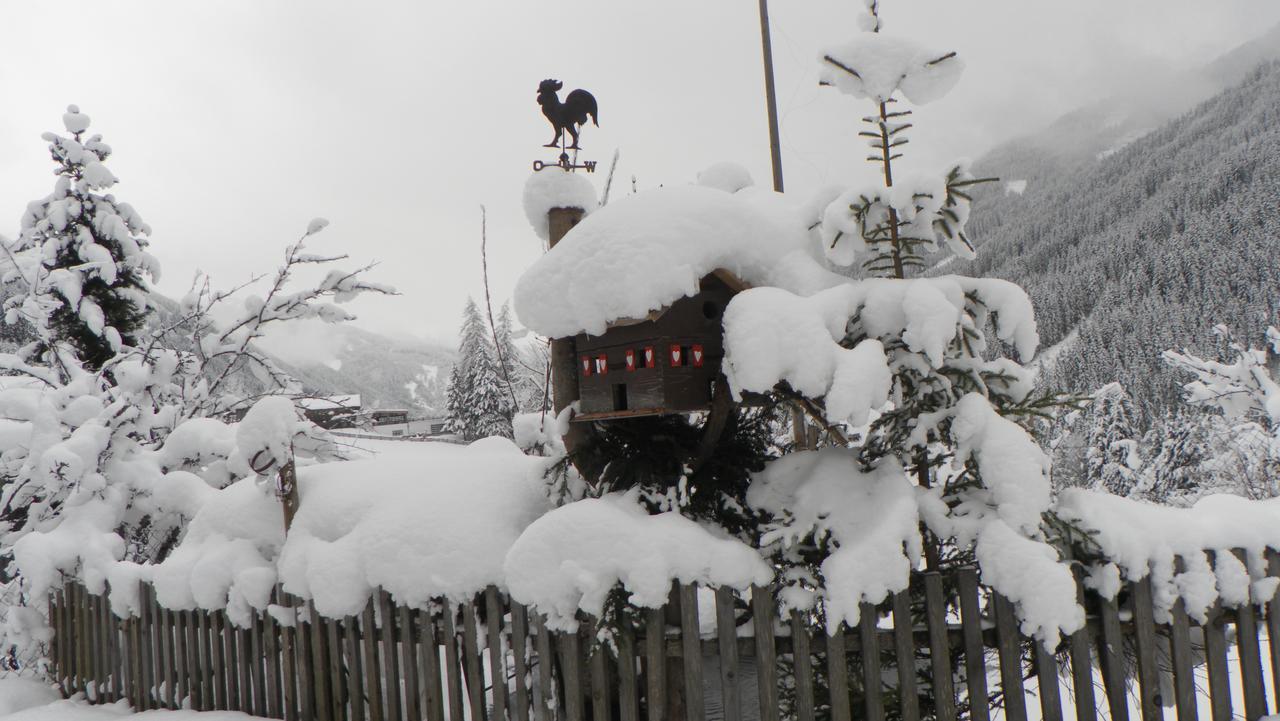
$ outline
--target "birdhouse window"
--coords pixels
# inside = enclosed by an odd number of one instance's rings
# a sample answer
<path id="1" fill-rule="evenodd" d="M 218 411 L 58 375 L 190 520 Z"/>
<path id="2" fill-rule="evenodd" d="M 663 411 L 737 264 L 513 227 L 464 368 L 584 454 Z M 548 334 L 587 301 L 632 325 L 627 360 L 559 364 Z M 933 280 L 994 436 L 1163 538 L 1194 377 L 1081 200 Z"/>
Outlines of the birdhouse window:
<path id="1" fill-rule="evenodd" d="M 627 386 L 624 382 L 612 385 L 613 399 L 613 409 L 616 411 L 624 411 L 629 409 L 628 401 Z"/>
<path id="2" fill-rule="evenodd" d="M 673 344 L 670 347 L 669 353 L 670 367 L 679 367 L 684 365 L 685 355 L 681 346 Z"/>
<path id="3" fill-rule="evenodd" d="M 634 349 L 626 349 L 624 357 L 625 359 L 625 369 L 628 371 L 634 371 L 636 368 L 636 355 Z"/>
<path id="4" fill-rule="evenodd" d="M 601 354 L 596 357 L 595 368 L 597 375 L 606 375 L 608 372 L 608 362 L 607 355 Z"/>
<path id="5" fill-rule="evenodd" d="M 583 377 L 588 377 L 592 375 L 594 364 L 591 358 L 587 356 L 583 356 L 581 359 L 581 368 Z"/>
<path id="6" fill-rule="evenodd" d="M 642 362 L 644 368 L 654 368 L 656 364 L 656 352 L 653 346 L 648 346 L 643 349 L 643 355 Z"/>
<path id="7" fill-rule="evenodd" d="M 690 360 L 693 367 L 698 368 L 703 367 L 704 359 L 703 345 L 693 345 L 690 350 Z"/>

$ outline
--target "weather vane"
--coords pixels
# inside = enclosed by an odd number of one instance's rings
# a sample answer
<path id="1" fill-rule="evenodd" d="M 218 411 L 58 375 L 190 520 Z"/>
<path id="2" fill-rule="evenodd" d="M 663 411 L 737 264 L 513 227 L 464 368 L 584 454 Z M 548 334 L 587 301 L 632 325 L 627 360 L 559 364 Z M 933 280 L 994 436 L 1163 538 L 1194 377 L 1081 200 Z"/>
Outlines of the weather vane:
<path id="1" fill-rule="evenodd" d="M 558 163 L 550 164 L 534 160 L 533 169 L 539 171 L 550 165 L 555 165 L 569 171 L 580 168 L 593 173 L 596 161 L 584 161 L 580 164 L 576 164 L 576 154 L 579 149 L 579 136 L 581 127 L 586 124 L 588 117 L 598 127 L 598 110 L 596 98 L 585 89 L 575 89 L 567 95 L 564 102 L 559 99 L 558 92 L 564 86 L 559 80 L 545 79 L 539 85 L 537 99 L 543 114 L 552 125 L 555 131 L 554 139 L 543 147 L 555 148 L 560 147 Z M 571 145 L 565 146 L 565 131 L 573 140 Z M 572 161 L 568 150 L 575 151 Z"/>

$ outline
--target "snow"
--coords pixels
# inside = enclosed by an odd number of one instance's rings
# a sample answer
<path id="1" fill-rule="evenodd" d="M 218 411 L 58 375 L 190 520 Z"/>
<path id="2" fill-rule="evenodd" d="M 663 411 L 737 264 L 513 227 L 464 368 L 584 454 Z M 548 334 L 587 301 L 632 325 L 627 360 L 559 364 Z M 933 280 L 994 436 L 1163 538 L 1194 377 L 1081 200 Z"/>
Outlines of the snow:
<path id="1" fill-rule="evenodd" d="M 860 33 L 855 40 L 823 51 L 820 81 L 856 98 L 866 98 L 878 103 L 888 100 L 898 89 L 914 104 L 925 104 L 943 97 L 956 85 L 965 64 L 955 55 L 940 61 L 948 53 L 927 48 L 907 39 L 879 33 Z M 849 70 L 833 64 L 833 60 Z"/>
<path id="2" fill-rule="evenodd" d="M 1025 178 L 1018 180 L 1013 180 L 1005 182 L 1005 195 L 1018 195 L 1020 196 L 1025 192 L 1028 182 Z"/>
<path id="3" fill-rule="evenodd" d="M 1092 490 L 1072 489 L 1063 492 L 1055 507 L 1061 517 L 1095 533 L 1092 537 L 1106 557 L 1115 563 L 1126 579 L 1136 580 L 1151 574 L 1156 587 L 1156 599 L 1167 610 L 1178 597 L 1183 598 L 1191 615 L 1199 616 L 1219 596 L 1227 605 L 1268 598 L 1266 585 L 1257 585 L 1264 575 L 1261 560 L 1267 549 L 1280 550 L 1280 500 L 1257 501 L 1226 494 L 1205 496 L 1188 508 L 1160 506 Z M 1247 575 L 1233 560 L 1225 560 L 1233 549 L 1245 549 L 1252 571 Z M 1217 565 L 1211 569 L 1204 554 L 1205 550 L 1217 551 Z M 1183 573 L 1174 573 L 1174 557 L 1182 558 L 1187 568 Z"/>
<path id="4" fill-rule="evenodd" d="M 535 332 L 548 337 L 568 337 L 583 331 L 598 336 L 615 320 L 642 318 L 698 291 L 700 279 L 715 270 L 724 269 L 749 285 L 780 286 L 804 295 L 847 280 L 826 270 L 811 256 L 812 241 L 801 213 L 779 194 L 748 187 L 732 194 L 714 188 L 692 185 L 660 188 L 618 199 L 585 219 L 526 271 L 518 281 L 513 298 L 521 323 Z"/>
<path id="5" fill-rule="evenodd" d="M 910 574 L 922 552 L 914 487 L 898 464 L 887 461 L 871 472 L 862 470 L 853 451 L 841 448 L 793 453 L 775 461 L 755 477 L 747 495 L 749 505 L 783 519 L 762 536 L 762 545 L 778 543 L 786 547 L 802 541 L 812 532 L 818 539 L 829 538 L 833 549 L 821 564 L 827 629 L 834 633 L 842 621 L 852 627 L 859 621 L 861 602 L 881 603 L 889 594 L 907 589 Z M 782 598 L 785 606 L 794 607 L 806 605 L 803 598 L 786 588 Z"/>
<path id="6" fill-rule="evenodd" d="M 269 396 L 256 401 L 238 425 L 236 433 L 237 446 L 255 472 L 264 475 L 274 471 L 292 457 L 294 434 L 301 430 L 302 421 L 292 399 L 284 396 Z"/>
<path id="7" fill-rule="evenodd" d="M 1003 522 L 1024 533 L 1034 533 L 1041 525 L 1043 512 L 1050 506 L 1049 458 L 1023 428 L 999 414 L 984 397 L 976 393 L 968 393 L 957 403 L 952 424 L 952 431 L 958 444 L 956 462 L 961 463 L 972 458 L 979 466 L 984 484 L 991 492 L 991 500 Z"/>
<path id="8" fill-rule="evenodd" d="M 742 166 L 734 162 L 725 161 L 714 164 L 699 172 L 696 181 L 698 185 L 718 189 L 728 193 L 733 193 L 754 185 L 754 181 L 749 172 Z"/>
<path id="9" fill-rule="evenodd" d="M 585 499 L 560 507 L 533 522 L 511 548 L 505 562 L 505 573 L 511 596 L 518 602 L 533 605 L 547 616 L 548 628 L 575 631 L 577 610 L 601 617 L 608 593 L 619 584 L 628 592 L 630 601 L 640 607 L 657 608 L 666 603 L 673 581 L 726 586 L 745 591 L 752 584 L 768 585 L 773 577 L 772 571 L 754 549 L 738 541 L 723 537 L 676 512 L 648 515 L 632 495 L 609 495 L 596 499 Z"/>
<path id="10" fill-rule="evenodd" d="M 74 134 L 83 132 L 90 126 L 90 117 L 79 110 L 78 105 L 68 105 L 66 113 L 62 117 L 65 129 L 69 132 Z"/>
<path id="11" fill-rule="evenodd" d="M 839 415 L 832 420 L 859 424 L 869 411 L 883 405 L 887 391 L 884 345 L 862 343 L 851 351 L 838 344 L 847 334 L 850 319 L 857 316 L 869 337 L 888 343 L 901 336 L 911 351 L 923 353 L 931 364 L 940 365 L 943 351 L 959 333 L 969 294 L 980 298 L 996 316 L 997 336 L 1014 345 L 1021 357 L 1030 358 L 1039 340 L 1030 300 L 1020 288 L 1005 281 L 954 276 L 908 280 L 876 279 L 848 282 L 803 298 L 779 288 L 752 288 L 735 296 L 724 313 L 725 373 L 734 392 L 766 392 L 783 380 L 805 396 L 818 397 L 834 392 Z"/>
<path id="12" fill-rule="evenodd" d="M 1046 648 L 1051 650 L 1057 647 L 1060 635 L 1068 635 L 1082 628 L 1086 621 L 1084 611 L 1076 602 L 1076 587 L 1074 577 L 1069 566 L 1059 561 L 1057 551 L 1051 546 L 1023 535 L 1002 520 L 996 519 L 984 523 L 976 540 L 975 555 L 981 571 L 983 581 L 1015 604 L 1015 611 L 1023 633 L 1041 640 Z"/>
<path id="13" fill-rule="evenodd" d="M 157 710 L 134 713 L 125 701 L 103 705 L 90 705 L 78 696 L 72 699 L 34 706 L 10 715 L 0 716 L 0 721 L 113 721 L 131 716 L 142 721 L 248 721 L 259 718 L 238 712 L 200 712 L 189 710 Z"/>
<path id="14" fill-rule="evenodd" d="M 544 241 L 549 241 L 548 212 L 556 208 L 577 208 L 590 215 L 599 205 L 595 188 L 584 175 L 568 172 L 558 167 L 552 166 L 532 174 L 526 182 L 523 195 L 523 204 L 526 215 L 537 236 Z"/>
<path id="15" fill-rule="evenodd" d="M 462 601 L 491 584 L 504 587 L 502 568 L 506 552 L 524 528 L 549 508 L 540 483 L 547 459 L 525 456 L 509 441 L 495 437 L 464 446 L 439 443 L 403 443 L 373 458 L 308 466 L 299 469 L 300 506 L 286 542 L 283 538 L 281 509 L 273 495 L 248 478 L 216 493 L 195 516 L 185 538 L 171 556 L 153 569 L 158 599 L 172 608 L 227 608 L 234 622 L 243 623 L 250 608 L 264 608 L 272 585 L 279 580 L 286 591 L 313 601 L 320 614 L 337 617 L 359 613 L 375 586 L 389 591 L 397 603 L 420 607 L 439 595 Z"/>
<path id="16" fill-rule="evenodd" d="M 59 700 L 62 696 L 55 688 L 46 683 L 34 679 L 13 677 L 2 677 L 0 681 L 0 717 L 4 717 L 33 707 L 44 706 Z"/>

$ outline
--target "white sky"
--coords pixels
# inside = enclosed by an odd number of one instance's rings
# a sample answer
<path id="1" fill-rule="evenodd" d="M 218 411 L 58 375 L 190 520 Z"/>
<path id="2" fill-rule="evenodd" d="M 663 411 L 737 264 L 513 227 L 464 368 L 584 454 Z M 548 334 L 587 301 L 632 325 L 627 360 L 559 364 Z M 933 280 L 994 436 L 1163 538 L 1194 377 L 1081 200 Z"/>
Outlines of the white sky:
<path id="1" fill-rule="evenodd" d="M 166 270 L 158 289 L 181 296 L 198 267 L 224 288 L 274 268 L 282 248 L 316 215 L 333 222 L 315 241 L 315 250 L 346 250 L 357 261 L 381 261 L 371 278 L 400 287 L 400 298 L 361 300 L 354 306 L 366 328 L 452 338 L 467 294 L 483 294 L 479 252 L 480 204 L 488 206 L 491 284 L 500 302 L 541 248 L 524 219 L 519 197 L 533 159 L 554 160 L 554 152 L 540 147 L 552 135 L 534 100 L 539 80 L 552 76 L 599 98 L 601 127 L 583 131 L 584 156 L 606 168 L 615 148 L 622 150 L 613 196 L 661 184 L 687 182 L 712 161 L 736 160 L 767 186 L 769 173 L 756 3 L 748 0 L 386 2 L 103 0 L 44 3 L 0 0 L 0 92 L 0 234 L 15 236 L 23 206 L 50 191 L 52 166 L 39 133 L 58 129 L 65 105 L 76 102 L 116 151 L 108 165 L 121 180 L 116 196 L 131 203 L 153 227 L 152 250 Z M 1156 71 L 1194 67 L 1280 23 L 1280 2 L 1269 0 L 1081 0 L 1051 3 L 1038 0 L 882 0 L 888 32 L 909 32 L 922 42 L 961 52 L 969 67 L 951 96 L 918 112 L 908 160 L 927 166 L 981 153 L 1003 138 L 1038 129 L 1067 110 L 1140 84 Z M 856 0 L 774 0 L 771 7 L 787 188 L 801 193 L 868 173 L 855 133 L 865 107 L 816 84 L 816 57 L 822 47 L 851 37 Z"/>

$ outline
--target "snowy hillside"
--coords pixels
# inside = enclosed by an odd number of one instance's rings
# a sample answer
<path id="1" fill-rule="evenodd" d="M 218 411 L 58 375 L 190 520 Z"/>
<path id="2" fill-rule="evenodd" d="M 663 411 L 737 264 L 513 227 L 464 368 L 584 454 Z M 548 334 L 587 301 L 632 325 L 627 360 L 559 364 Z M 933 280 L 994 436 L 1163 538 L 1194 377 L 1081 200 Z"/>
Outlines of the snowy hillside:
<path id="1" fill-rule="evenodd" d="M 1274 259 L 1280 232 L 1280 123 L 1280 63 L 1271 62 L 1251 71 L 1242 82 L 1119 148 L 1117 140 L 1138 134 L 1134 119 L 1086 132 L 1087 114 L 1066 118 L 1049 133 L 1071 128 L 1079 137 L 1041 135 L 1001 147 L 977 164 L 978 172 L 1028 182 L 1022 194 L 987 189 L 976 203 L 971 228 L 983 246 L 977 260 L 951 263 L 944 272 L 1005 278 L 1025 286 L 1035 303 L 1042 341 L 1048 348 L 1077 333 L 1079 338 L 1060 347 L 1046 381 L 1062 389 L 1088 392 L 1116 379 L 1126 386 L 1144 412 L 1160 412 L 1177 403 L 1183 378 L 1160 360 L 1160 350 L 1186 346 L 1211 355 L 1217 350 L 1208 329 L 1224 323 L 1248 342 L 1257 342 L 1280 310 L 1280 270 Z M 1228 76 L 1258 48 L 1248 46 L 1211 67 Z"/>

